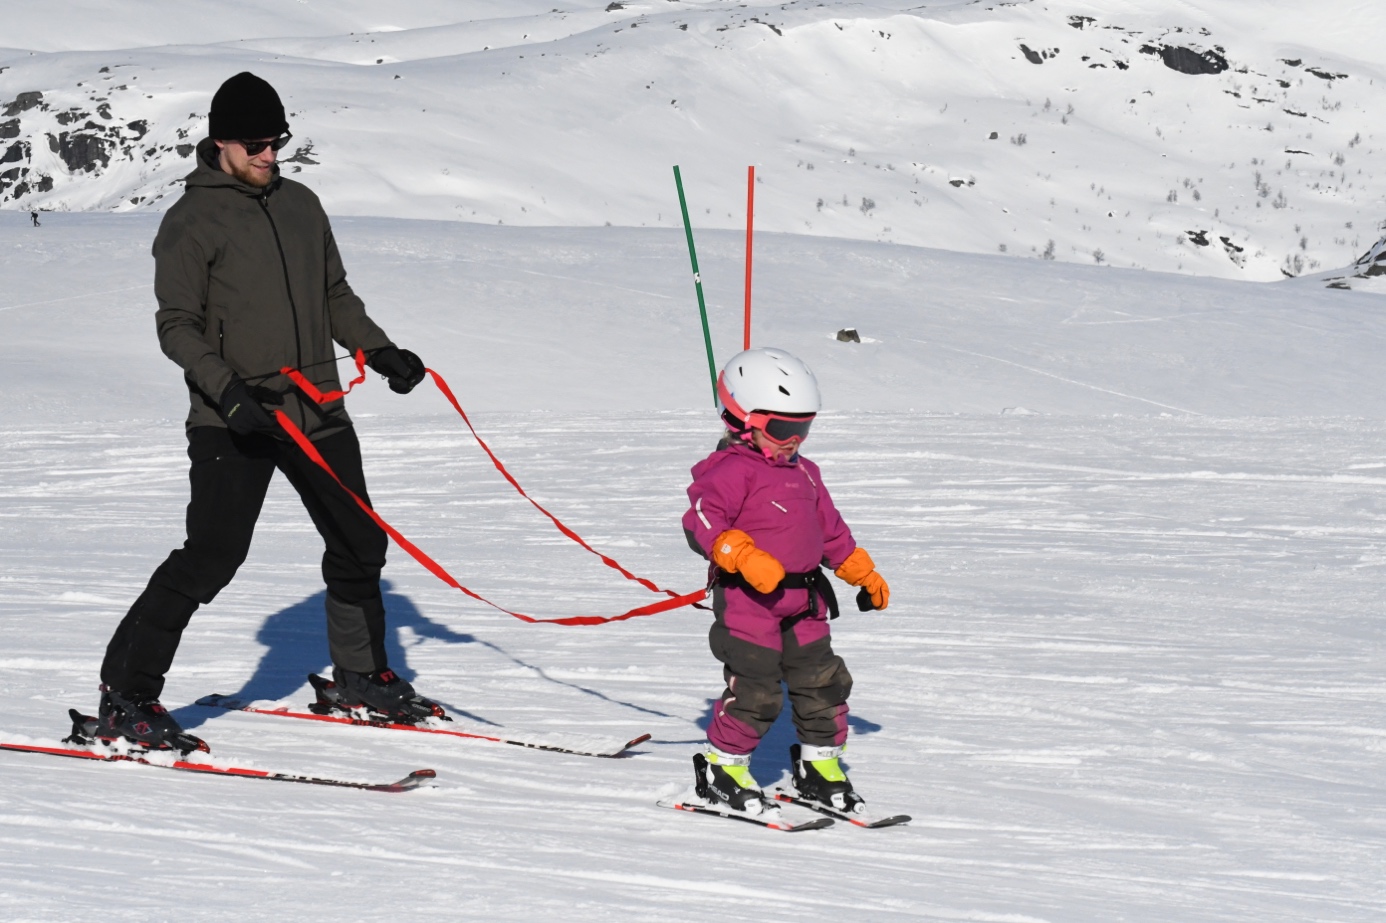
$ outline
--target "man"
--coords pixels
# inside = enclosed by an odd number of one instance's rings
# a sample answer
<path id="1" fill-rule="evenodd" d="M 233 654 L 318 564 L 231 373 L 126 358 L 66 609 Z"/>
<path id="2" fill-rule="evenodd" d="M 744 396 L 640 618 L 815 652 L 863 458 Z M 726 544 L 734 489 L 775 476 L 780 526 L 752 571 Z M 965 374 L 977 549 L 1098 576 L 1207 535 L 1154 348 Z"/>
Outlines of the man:
<path id="1" fill-rule="evenodd" d="M 212 100 L 208 138 L 199 143 L 183 197 L 166 213 L 154 243 L 156 323 L 162 351 L 184 369 L 192 403 L 187 425 L 191 486 L 186 542 L 160 565 L 113 635 L 102 666 L 101 734 L 160 747 L 184 734 L 158 700 L 182 633 L 198 606 L 212 601 L 244 561 L 270 480 L 277 468 L 296 490 L 326 545 L 321 565 L 325 582 L 328 644 L 339 703 L 410 721 L 443 712 L 390 670 L 384 650 L 385 614 L 379 582 L 388 538 L 335 482 L 286 437 L 271 413 L 280 408 L 300 428 L 351 490 L 367 499 L 358 439 L 340 400 L 320 407 L 278 373 L 285 366 L 299 369 L 323 392 L 339 389 L 333 341 L 350 351 L 365 350 L 371 368 L 387 377 L 392 390 L 406 394 L 425 377 L 424 365 L 415 354 L 398 348 L 370 318 L 349 285 L 329 223 L 317 197 L 303 185 L 280 177 L 276 154 L 290 139 L 284 108 L 273 87 L 247 71 L 226 80 Z"/>

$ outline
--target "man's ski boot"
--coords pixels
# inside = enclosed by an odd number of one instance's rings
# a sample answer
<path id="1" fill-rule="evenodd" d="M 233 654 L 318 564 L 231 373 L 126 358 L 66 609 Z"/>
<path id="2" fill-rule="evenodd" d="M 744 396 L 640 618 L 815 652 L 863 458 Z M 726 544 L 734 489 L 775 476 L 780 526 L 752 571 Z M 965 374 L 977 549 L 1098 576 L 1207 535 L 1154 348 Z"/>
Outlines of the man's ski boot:
<path id="1" fill-rule="evenodd" d="M 710 805 L 722 805 L 732 810 L 752 816 L 778 812 L 778 808 L 768 801 L 749 771 L 750 755 L 729 754 L 709 744 L 707 752 L 693 755 L 695 771 L 695 794 Z"/>
<path id="2" fill-rule="evenodd" d="M 817 747 L 795 743 L 790 749 L 794 788 L 801 798 L 853 814 L 863 814 L 867 811 L 864 800 L 853 790 L 853 786 L 840 766 L 838 760 L 845 750 L 845 746 L 829 747 Z"/>
<path id="3" fill-rule="evenodd" d="M 451 719 L 440 705 L 417 694 L 411 685 L 388 668 L 371 673 L 358 673 L 334 666 L 332 681 L 311 673 L 309 679 L 317 694 L 319 700 L 308 707 L 317 714 L 327 714 L 335 711 L 356 717 L 364 710 L 367 720 L 413 725 L 429 718 Z"/>
<path id="4" fill-rule="evenodd" d="M 124 741 L 148 750 L 170 750 L 185 754 L 195 751 L 210 752 L 209 746 L 199 738 L 186 733 L 156 697 L 135 695 L 127 696 L 110 689 L 103 684 L 98 714 L 94 719 L 75 714 L 73 736 L 93 742 L 99 740 L 107 743 Z"/>

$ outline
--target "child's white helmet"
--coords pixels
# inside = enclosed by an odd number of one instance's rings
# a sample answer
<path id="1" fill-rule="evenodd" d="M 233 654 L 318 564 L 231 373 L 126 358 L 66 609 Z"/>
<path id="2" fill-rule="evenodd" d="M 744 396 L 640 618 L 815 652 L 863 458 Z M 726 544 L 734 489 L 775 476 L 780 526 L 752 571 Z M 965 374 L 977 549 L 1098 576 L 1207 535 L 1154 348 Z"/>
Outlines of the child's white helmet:
<path id="1" fill-rule="evenodd" d="M 821 398 L 816 379 L 810 369 L 801 361 L 786 351 L 773 348 L 754 348 L 738 354 L 730 359 L 719 376 L 717 389 L 721 413 L 728 425 L 739 432 L 751 428 L 766 429 L 766 416 L 771 415 L 805 419 L 802 436 L 807 436 L 808 423 L 821 407 Z M 784 430 L 788 434 L 793 427 Z"/>

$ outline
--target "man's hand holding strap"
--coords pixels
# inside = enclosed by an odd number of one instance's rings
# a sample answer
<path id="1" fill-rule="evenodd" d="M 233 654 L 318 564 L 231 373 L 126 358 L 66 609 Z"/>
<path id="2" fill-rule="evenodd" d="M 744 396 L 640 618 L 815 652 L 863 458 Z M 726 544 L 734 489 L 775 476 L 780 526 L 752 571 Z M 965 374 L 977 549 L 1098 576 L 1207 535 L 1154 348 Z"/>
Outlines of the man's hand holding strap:
<path id="1" fill-rule="evenodd" d="M 262 386 L 250 386 L 238 376 L 233 378 L 224 391 L 219 402 L 221 415 L 231 431 L 240 435 L 262 434 L 277 435 L 280 431 L 279 423 L 263 408 L 262 403 L 283 405 L 283 395 Z"/>

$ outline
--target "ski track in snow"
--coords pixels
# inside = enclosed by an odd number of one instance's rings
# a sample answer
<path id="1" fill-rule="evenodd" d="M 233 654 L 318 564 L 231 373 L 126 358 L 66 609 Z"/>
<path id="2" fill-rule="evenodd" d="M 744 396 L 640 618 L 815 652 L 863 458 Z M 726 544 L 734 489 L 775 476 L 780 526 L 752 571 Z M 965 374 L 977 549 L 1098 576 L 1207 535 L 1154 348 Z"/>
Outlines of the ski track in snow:
<path id="1" fill-rule="evenodd" d="M 834 634 L 854 674 L 852 776 L 878 809 L 914 814 L 910 827 L 871 832 L 842 827 L 790 837 L 656 809 L 654 799 L 682 785 L 720 672 L 705 648 L 706 615 L 691 610 L 595 628 L 528 626 L 464 600 L 394 550 L 388 572 L 395 665 L 471 725 L 655 736 L 615 762 L 360 729 L 320 728 L 184 705 L 177 714 L 224 758 L 259 766 L 383 780 L 424 765 L 439 770 L 437 787 L 405 796 L 342 793 L 1 754 L 0 856 L 9 871 L 0 898 L 11 919 L 172 919 L 165 894 L 180 894 L 179 919 L 242 919 L 271 899 L 278 915 L 309 920 L 329 906 L 422 919 L 610 919 L 656 920 L 745 914 L 786 922 L 821 913 L 852 920 L 1373 920 L 1386 908 L 1380 876 L 1384 828 L 1383 631 L 1373 619 L 1386 552 L 1386 510 L 1375 485 L 1337 476 L 1379 455 L 1386 425 L 1360 421 L 1003 417 L 831 413 L 814 429 L 813 451 L 840 505 L 893 584 L 888 613 L 845 613 Z M 0 429 L 5 543 L 0 724 L 8 735 L 55 736 L 68 706 L 93 707 L 95 672 L 107 635 L 153 565 L 180 537 L 184 482 L 177 423 Z M 372 492 L 384 515 L 478 591 L 535 614 L 613 612 L 648 598 L 564 540 L 502 482 L 453 417 L 361 421 Z M 703 574 L 677 534 L 687 470 L 716 437 L 708 414 L 486 414 L 477 421 L 496 451 L 558 516 L 639 573 L 685 591 Z M 250 559 L 233 585 L 193 619 L 165 696 L 175 704 L 215 691 L 301 704 L 310 698 L 303 674 L 326 666 L 314 536 L 291 491 L 276 480 Z M 754 767 L 766 785 L 784 777 L 792 730 L 775 727 Z"/>

